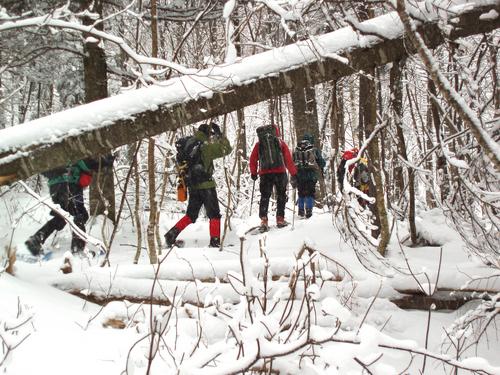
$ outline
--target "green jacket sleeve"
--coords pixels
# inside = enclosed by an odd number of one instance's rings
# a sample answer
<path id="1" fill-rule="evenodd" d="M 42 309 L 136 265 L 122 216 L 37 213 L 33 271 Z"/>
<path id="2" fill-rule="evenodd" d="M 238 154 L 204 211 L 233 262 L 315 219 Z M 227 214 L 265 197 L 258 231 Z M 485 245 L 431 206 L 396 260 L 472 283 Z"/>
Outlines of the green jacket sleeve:
<path id="1" fill-rule="evenodd" d="M 91 168 L 86 164 L 90 162 L 87 160 L 79 160 L 76 164 L 77 167 L 81 170 L 86 172 L 90 172 L 91 170 Z"/>

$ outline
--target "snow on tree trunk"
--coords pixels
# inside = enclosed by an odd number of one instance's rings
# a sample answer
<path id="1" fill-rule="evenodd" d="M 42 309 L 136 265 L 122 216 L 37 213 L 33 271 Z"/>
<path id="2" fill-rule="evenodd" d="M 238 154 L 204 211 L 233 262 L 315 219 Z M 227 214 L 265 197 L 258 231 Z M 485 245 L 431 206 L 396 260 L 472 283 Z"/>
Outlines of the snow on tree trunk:
<path id="1" fill-rule="evenodd" d="M 89 40 L 84 40 L 84 56 L 83 60 L 84 74 L 85 102 L 88 103 L 108 97 L 107 73 L 106 54 L 99 44 L 101 41 Z M 116 214 L 114 188 L 114 179 L 112 167 L 100 167 L 89 189 L 89 196 L 90 212 L 92 216 L 103 214 L 107 216 L 114 223 Z M 102 1 L 94 1 L 92 11 L 98 14 L 102 19 L 103 9 L 103 5 Z M 89 17 L 83 17 L 82 21 L 84 25 L 90 25 L 94 24 L 95 20 Z M 95 26 L 99 30 L 103 30 L 103 24 L 101 23 Z"/>

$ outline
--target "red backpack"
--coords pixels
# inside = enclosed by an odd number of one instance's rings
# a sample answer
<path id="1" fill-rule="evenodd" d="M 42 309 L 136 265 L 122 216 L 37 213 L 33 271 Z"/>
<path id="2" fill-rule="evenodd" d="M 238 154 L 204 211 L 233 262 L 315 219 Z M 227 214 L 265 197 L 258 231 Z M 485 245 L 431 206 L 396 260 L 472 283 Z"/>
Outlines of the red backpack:
<path id="1" fill-rule="evenodd" d="M 91 173 L 92 172 L 82 171 L 81 171 L 78 183 L 80 187 L 84 188 L 89 186 L 92 182 L 93 177 Z"/>

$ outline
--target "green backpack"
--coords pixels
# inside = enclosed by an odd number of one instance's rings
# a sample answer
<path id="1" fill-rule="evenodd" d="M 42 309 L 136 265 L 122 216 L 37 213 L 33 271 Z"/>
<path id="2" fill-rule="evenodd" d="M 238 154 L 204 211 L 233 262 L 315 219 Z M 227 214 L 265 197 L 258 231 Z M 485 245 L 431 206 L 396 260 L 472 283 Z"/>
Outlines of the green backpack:
<path id="1" fill-rule="evenodd" d="M 260 169 L 262 170 L 278 168 L 284 166 L 284 161 L 282 152 L 280 139 L 277 136 L 275 127 L 272 125 L 265 125 L 257 128 L 257 133 L 259 141 L 259 159 Z"/>

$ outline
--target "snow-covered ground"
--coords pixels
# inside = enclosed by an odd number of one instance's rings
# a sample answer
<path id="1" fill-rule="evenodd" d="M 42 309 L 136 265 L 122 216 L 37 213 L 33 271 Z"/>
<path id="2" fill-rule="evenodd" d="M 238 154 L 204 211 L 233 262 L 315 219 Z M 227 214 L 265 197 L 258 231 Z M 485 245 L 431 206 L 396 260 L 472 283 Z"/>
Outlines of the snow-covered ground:
<path id="1" fill-rule="evenodd" d="M 411 356 L 407 351 L 383 349 L 392 337 L 394 346 L 425 348 L 428 311 L 401 310 L 388 299 L 398 297 L 398 291 L 418 288 L 415 278 L 426 288 L 433 288 L 439 274 L 439 289 L 459 289 L 472 277 L 493 275 L 494 271 L 469 257 L 458 235 L 450 229 L 438 210 L 419 214 L 418 230 L 440 247 L 400 248 L 394 241 L 387 255 L 394 265 L 407 269 L 404 253 L 415 276 L 391 270 L 384 277 L 370 272 L 361 266 L 351 247 L 343 241 L 334 225 L 331 211 L 317 209 L 310 220 L 295 220 L 294 225 L 281 229 L 274 228 L 266 235 L 246 235 L 242 244 L 238 236 L 259 222 L 257 217 L 232 220 L 223 250 L 208 248 L 208 221 L 202 217 L 179 236 L 186 241 L 186 247 L 163 252 L 165 257 L 158 269 L 150 265 L 144 249 L 139 264 L 133 265 L 135 234 L 130 222 L 125 221 L 120 228 L 110 254 L 111 267 L 98 267 L 76 259 L 73 274 L 64 274 L 58 271 L 70 242 L 69 228 L 65 228 L 55 239 L 49 238 L 45 246 L 55 251 L 52 260 L 35 264 L 16 262 L 16 276 L 0 273 L 0 336 L 5 342 L 0 351 L 0 370 L 8 374 L 121 374 L 145 374 L 148 370 L 148 356 L 150 348 L 151 315 L 157 319 L 156 331 L 162 332 L 159 350 L 150 370 L 151 374 L 176 373 L 176 367 L 183 373 L 219 373 L 214 364 L 229 371 L 241 364 L 241 360 L 252 354 L 252 339 L 265 337 L 255 322 L 250 322 L 243 307 L 249 304 L 236 290 L 262 296 L 262 276 L 269 264 L 267 292 L 267 301 L 276 304 L 275 311 L 286 311 L 289 277 L 297 263 L 295 257 L 304 244 L 318 251 L 315 258 L 322 273 L 315 286 L 308 286 L 307 293 L 313 296 L 314 338 L 335 330 L 336 324 L 342 322 L 338 336 L 348 341 L 355 337 L 362 342 L 358 345 L 335 342 L 318 345 L 315 353 L 322 359 L 315 362 L 305 355 L 300 363 L 296 354 L 275 359 L 273 367 L 282 373 L 321 374 L 361 374 L 363 369 L 353 356 L 368 364 L 384 354 L 370 369 L 372 373 L 385 374 L 401 373 L 416 374 L 422 369 L 423 357 L 418 355 L 411 363 Z M 8 220 L 2 220 L 0 244 L 2 248 L 11 241 L 18 246 L 48 218 L 48 210 L 24 194 L 17 194 L 15 203 L 5 204 L 0 215 Z M 459 316 L 478 304 L 472 300 L 457 311 L 432 311 L 427 348 L 431 352 L 441 355 L 445 352 L 445 332 Z M 500 373 L 500 345 L 495 331 L 491 331 L 490 339 L 473 348 L 468 355 L 487 359 L 468 359 L 467 365 L 480 365 L 493 373 Z M 74 296 L 62 290 L 77 290 L 95 297 L 124 297 L 145 303 L 114 301 L 102 307 Z M 271 332 L 279 319 L 268 307 L 267 314 L 259 313 L 254 316 Z M 444 368 L 440 362 L 427 357 L 425 374 L 449 373 L 450 367 Z M 229 343 L 238 328 L 247 352 L 238 354 Z M 287 340 L 277 340 L 278 332 L 272 346 L 260 347 L 260 354 L 281 350 Z M 151 311 L 147 301 L 151 298 L 174 301 L 175 309 L 156 305 Z M 181 214 L 164 214 L 161 225 L 162 234 Z M 500 289 L 497 281 L 469 286 L 495 291 Z M 198 365 L 218 349 L 221 353 L 201 371 Z M 298 286 L 295 300 L 299 306 L 305 289 Z M 238 280 L 242 278 L 241 262 L 242 258 L 247 282 L 244 288 Z M 295 306 L 289 315 L 302 324 L 304 316 L 294 316 L 299 307 Z M 108 327 L 111 318 L 127 326 L 118 328 Z M 98 238 L 101 233 L 99 221 L 90 232 Z M 2 364 L 8 343 L 11 347 L 18 343 Z M 297 342 L 303 338 L 292 335 L 290 341 Z M 439 268 L 440 248 L 443 260 Z M 287 213 L 290 222 L 292 214 L 290 209 Z M 406 233 L 401 225 L 401 238 Z M 450 359 L 456 352 L 449 350 Z M 302 262 L 307 265 L 308 256 Z"/>

